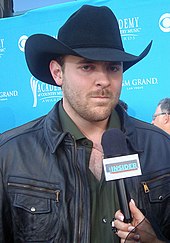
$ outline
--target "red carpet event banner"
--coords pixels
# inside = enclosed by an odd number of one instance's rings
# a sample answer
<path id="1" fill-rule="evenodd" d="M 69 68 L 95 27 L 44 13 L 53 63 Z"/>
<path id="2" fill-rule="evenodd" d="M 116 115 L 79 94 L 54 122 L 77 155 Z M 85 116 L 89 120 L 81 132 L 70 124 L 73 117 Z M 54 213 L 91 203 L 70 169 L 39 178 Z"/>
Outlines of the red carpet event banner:
<path id="1" fill-rule="evenodd" d="M 8 18 L 0 19 L 0 116 L 0 133 L 7 130 L 20 125 L 38 117 L 45 115 L 58 100 L 62 98 L 62 92 L 60 88 L 43 83 L 32 76 L 27 67 L 24 56 L 24 50 L 25 42 L 29 36 L 35 33 L 45 33 L 57 38 L 58 30 L 68 17 L 81 6 L 85 4 L 89 4 L 98 6 L 105 5 L 111 8 L 116 15 L 119 21 L 119 25 L 124 46 L 126 51 L 135 55 L 139 55 L 152 39 L 153 43 L 150 53 L 146 58 L 126 72 L 125 71 L 123 79 L 121 99 L 125 101 L 128 105 L 128 113 L 133 116 L 147 122 L 151 122 L 151 118 L 154 111 L 159 100 L 165 97 L 170 97 L 170 15 L 169 0 L 150 0 L 146 1 L 140 0 L 139 1 L 133 0 L 126 1 L 122 0 L 118 1 L 93 0 L 87 1 L 80 0 L 46 7 L 30 11 L 22 15 Z"/>

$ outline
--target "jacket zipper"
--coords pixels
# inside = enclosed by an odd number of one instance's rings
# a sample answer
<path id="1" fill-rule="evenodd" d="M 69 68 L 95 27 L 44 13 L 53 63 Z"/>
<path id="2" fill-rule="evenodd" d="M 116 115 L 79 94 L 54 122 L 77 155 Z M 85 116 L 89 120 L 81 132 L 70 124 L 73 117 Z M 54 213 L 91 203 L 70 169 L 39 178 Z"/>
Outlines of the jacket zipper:
<path id="1" fill-rule="evenodd" d="M 144 190 L 145 193 L 149 193 L 150 192 L 150 188 L 149 188 L 148 184 L 157 180 L 158 179 L 152 179 L 147 181 L 141 182 L 143 186 Z M 169 177 L 170 176 L 169 172 L 168 174 L 157 177 L 157 178 L 161 179 L 167 177 Z"/>
<path id="2" fill-rule="evenodd" d="M 60 190 L 55 190 L 46 188 L 33 186 L 25 184 L 16 183 L 8 182 L 8 186 L 10 186 L 18 188 L 23 188 L 28 190 L 31 189 L 35 191 L 46 192 L 51 193 L 56 195 L 56 200 L 57 204 L 59 202 Z"/>
<path id="3" fill-rule="evenodd" d="M 144 192 L 147 193 L 150 191 L 150 190 L 146 182 L 142 182 L 144 188 Z"/>
<path id="4" fill-rule="evenodd" d="M 79 214 L 78 218 L 79 216 L 78 221 L 78 232 L 77 230 L 78 235 L 76 243 L 80 243 L 81 229 L 82 219 L 81 221 L 82 216 L 81 218 L 82 212 L 82 205 L 81 200 L 80 200 L 82 196 L 82 192 L 81 188 L 82 188 L 81 178 L 77 164 L 76 157 L 77 152 L 77 148 L 74 136 L 72 136 L 74 145 L 74 152 L 73 150 L 74 157 L 73 161 L 74 161 L 76 171 L 78 176 L 79 188 L 79 212 L 78 216 Z"/>
<path id="5" fill-rule="evenodd" d="M 77 165 L 76 157 L 77 151 L 77 147 L 74 137 L 72 136 L 73 137 L 74 145 L 74 152 L 73 150 L 74 156 L 74 162 L 78 177 L 79 187 L 79 212 L 78 216 L 79 214 L 78 225 L 78 232 L 77 230 L 78 234 L 77 243 L 80 243 L 81 227 L 81 218 L 82 210 L 82 206 L 81 201 L 80 203 L 82 193 L 81 188 L 82 187 L 81 184 L 81 179 L 79 169 Z"/>

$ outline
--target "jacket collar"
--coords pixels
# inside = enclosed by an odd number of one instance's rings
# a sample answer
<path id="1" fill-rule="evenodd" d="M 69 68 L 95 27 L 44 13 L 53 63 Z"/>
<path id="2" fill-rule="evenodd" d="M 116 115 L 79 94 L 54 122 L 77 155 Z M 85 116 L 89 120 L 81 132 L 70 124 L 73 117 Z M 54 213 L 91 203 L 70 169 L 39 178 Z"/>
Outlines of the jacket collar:
<path id="1" fill-rule="evenodd" d="M 44 130 L 45 138 L 50 149 L 52 153 L 54 153 L 59 145 L 63 142 L 63 138 L 65 142 L 70 143 L 74 140 L 73 139 L 70 133 L 62 131 L 62 127 L 61 122 L 59 116 L 59 101 L 54 105 L 53 109 L 49 112 L 45 118 L 44 125 Z M 115 109 L 117 112 L 120 118 L 121 125 L 121 129 L 125 135 L 127 140 L 127 142 L 132 151 L 137 152 L 141 152 L 142 150 L 141 149 L 137 147 L 136 136 L 136 131 L 134 122 L 132 117 L 129 116 L 126 111 L 124 111 L 122 107 L 118 104 Z"/>
<path id="2" fill-rule="evenodd" d="M 54 153 L 59 145 L 61 144 L 64 138 L 69 138 L 68 143 L 70 140 L 71 136 L 69 133 L 65 132 L 62 131 L 61 120 L 60 122 L 59 113 L 59 102 L 56 103 L 53 108 L 47 115 L 45 118 L 44 126 L 44 130 L 45 138 L 50 149 L 52 153 Z"/>
<path id="3" fill-rule="evenodd" d="M 136 119 L 128 115 L 126 111 L 118 104 L 115 109 L 117 111 L 120 118 L 121 124 L 121 129 L 124 134 L 125 134 L 128 145 L 130 150 L 134 152 L 139 153 L 143 152 L 143 149 L 138 146 L 137 139 L 137 134 L 136 123 Z"/>

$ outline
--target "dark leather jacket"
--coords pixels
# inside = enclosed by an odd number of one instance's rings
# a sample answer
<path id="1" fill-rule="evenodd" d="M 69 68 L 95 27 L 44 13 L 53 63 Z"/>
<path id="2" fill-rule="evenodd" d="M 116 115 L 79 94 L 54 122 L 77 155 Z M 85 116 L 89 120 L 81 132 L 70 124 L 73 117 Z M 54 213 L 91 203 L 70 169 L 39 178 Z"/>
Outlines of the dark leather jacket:
<path id="1" fill-rule="evenodd" d="M 7 243 L 39 242 L 86 243 L 90 242 L 90 196 L 85 165 L 84 148 L 77 148 L 74 139 L 70 134 L 62 132 L 58 114 L 58 102 L 53 109 L 48 115 L 5 133 L 0 137 L 0 242 Z M 165 133 L 159 129 L 151 125 L 130 117 L 117 105 L 117 110 L 121 120 L 122 130 L 126 135 L 129 148 L 132 153 L 138 152 L 143 174 L 144 175 L 126 179 L 126 183 L 130 194 L 138 206 L 145 214 L 152 224 L 158 236 L 165 240 L 163 235 L 170 240 L 170 137 Z"/>

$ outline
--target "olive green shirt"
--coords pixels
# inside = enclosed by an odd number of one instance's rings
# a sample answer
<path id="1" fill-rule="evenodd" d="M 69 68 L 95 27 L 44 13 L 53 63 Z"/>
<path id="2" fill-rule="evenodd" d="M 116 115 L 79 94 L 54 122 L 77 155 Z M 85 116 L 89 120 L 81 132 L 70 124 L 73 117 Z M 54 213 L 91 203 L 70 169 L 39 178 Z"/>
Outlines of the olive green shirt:
<path id="1" fill-rule="evenodd" d="M 71 133 L 75 137 L 77 146 L 85 146 L 86 152 L 86 158 L 88 174 L 88 178 L 89 182 L 91 198 L 91 243 L 116 243 L 120 242 L 117 236 L 112 232 L 111 223 L 115 213 L 119 208 L 118 200 L 114 181 L 105 181 L 104 170 L 102 173 L 101 179 L 99 182 L 90 170 L 88 166 L 91 152 L 93 146 L 92 141 L 88 140 L 81 132 L 72 120 L 63 109 L 62 102 L 60 102 L 59 111 L 59 115 L 61 122 L 63 131 Z M 109 120 L 108 128 L 120 128 L 120 121 L 117 113 L 114 109 Z"/>

